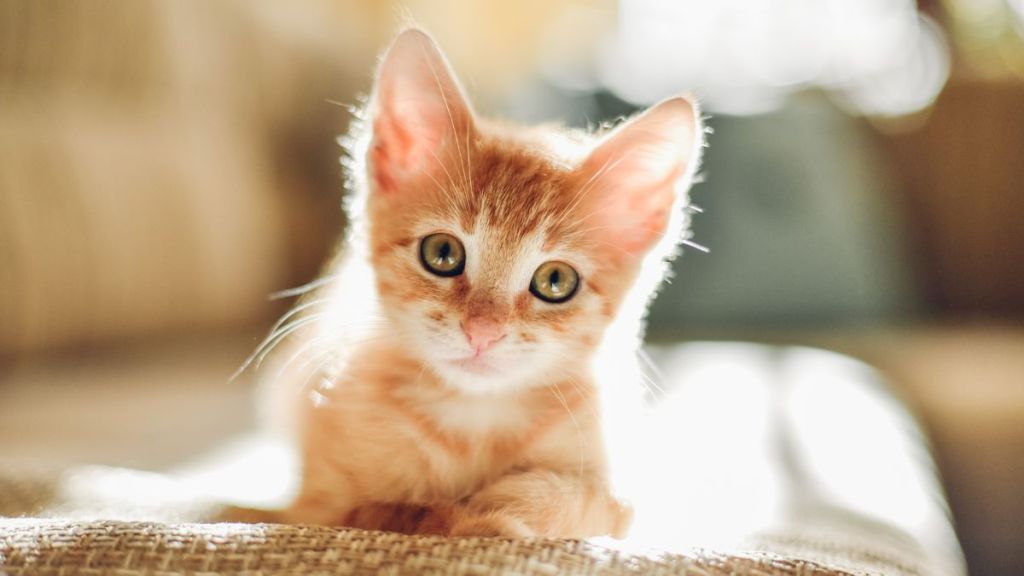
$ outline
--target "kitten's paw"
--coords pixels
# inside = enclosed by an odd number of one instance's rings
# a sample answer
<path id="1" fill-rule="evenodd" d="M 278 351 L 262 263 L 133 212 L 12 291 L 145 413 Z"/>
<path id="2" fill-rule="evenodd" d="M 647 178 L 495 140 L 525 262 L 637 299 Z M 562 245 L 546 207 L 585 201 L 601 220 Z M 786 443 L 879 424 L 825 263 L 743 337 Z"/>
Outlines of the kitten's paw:
<path id="1" fill-rule="evenodd" d="M 369 503 L 358 507 L 351 511 L 343 523 L 347 526 L 368 530 L 386 531 L 407 534 L 445 534 L 447 530 L 447 517 L 442 510 L 422 505 L 398 503 Z"/>
<path id="2" fill-rule="evenodd" d="M 425 535 L 435 535 L 444 536 L 450 534 L 454 517 L 454 508 L 447 506 L 434 506 L 429 508 L 420 520 L 413 533 Z"/>
<path id="3" fill-rule="evenodd" d="M 536 532 L 519 519 L 508 515 L 494 513 L 483 515 L 469 515 L 456 519 L 449 532 L 450 536 L 477 537 L 499 537 L 526 538 L 535 536 Z"/>
<path id="4" fill-rule="evenodd" d="M 632 525 L 635 512 L 633 507 L 630 503 L 612 498 L 611 527 L 609 535 L 618 539 L 623 539 L 627 536 Z"/>

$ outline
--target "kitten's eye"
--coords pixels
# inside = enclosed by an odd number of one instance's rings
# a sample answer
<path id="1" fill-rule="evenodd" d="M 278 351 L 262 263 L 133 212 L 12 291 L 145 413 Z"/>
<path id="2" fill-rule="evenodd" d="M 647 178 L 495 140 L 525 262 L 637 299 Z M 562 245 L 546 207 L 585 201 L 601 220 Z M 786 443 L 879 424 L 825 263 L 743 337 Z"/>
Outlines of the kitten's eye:
<path id="1" fill-rule="evenodd" d="M 453 236 L 445 233 L 434 233 L 423 238 L 420 244 L 420 261 L 429 272 L 442 277 L 452 277 L 460 275 L 463 271 L 465 266 L 465 252 L 461 242 Z"/>
<path id="2" fill-rule="evenodd" d="M 562 303 L 573 297 L 578 289 L 579 277 L 576 271 L 569 265 L 563 262 L 551 261 L 540 265 L 533 275 L 530 286 L 530 292 L 539 299 L 551 303 Z"/>

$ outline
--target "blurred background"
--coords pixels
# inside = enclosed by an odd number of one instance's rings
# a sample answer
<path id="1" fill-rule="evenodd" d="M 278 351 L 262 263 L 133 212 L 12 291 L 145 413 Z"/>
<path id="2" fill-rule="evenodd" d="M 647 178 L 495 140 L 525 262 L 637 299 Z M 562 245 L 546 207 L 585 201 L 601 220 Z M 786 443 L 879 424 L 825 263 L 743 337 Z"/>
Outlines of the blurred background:
<path id="1" fill-rule="evenodd" d="M 350 106 L 368 91 L 377 55 L 402 23 L 413 19 L 437 37 L 481 112 L 527 122 L 561 120 L 580 127 L 612 120 L 684 89 L 701 94 L 712 130 L 701 182 L 693 190 L 695 243 L 676 263 L 676 274 L 651 313 L 651 340 L 738 339 L 822 346 L 863 358 L 879 368 L 930 433 L 968 562 L 974 574 L 1018 574 L 1024 566 L 1024 215 L 1024 0 L 523 0 L 516 2 L 307 0 L 292 2 L 225 0 L 210 2 L 0 0 L 0 458 L 5 462 L 105 463 L 157 470 L 178 464 L 223 436 L 252 425 L 248 382 L 227 380 L 288 301 L 270 301 L 267 294 L 313 280 L 343 227 L 338 136 L 346 131 Z"/>

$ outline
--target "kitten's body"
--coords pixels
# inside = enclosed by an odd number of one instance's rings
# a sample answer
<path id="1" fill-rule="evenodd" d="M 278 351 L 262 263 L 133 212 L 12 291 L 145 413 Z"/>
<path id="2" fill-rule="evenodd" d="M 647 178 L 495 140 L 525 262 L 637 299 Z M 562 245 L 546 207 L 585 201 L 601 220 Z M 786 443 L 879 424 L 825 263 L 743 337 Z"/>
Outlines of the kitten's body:
<path id="1" fill-rule="evenodd" d="M 616 497 L 611 481 L 608 436 L 629 433 L 609 425 L 643 388 L 635 354 L 644 307 L 685 224 L 681 208 L 699 154 L 700 130 L 690 101 L 672 99 L 600 141 L 556 130 L 512 128 L 479 120 L 472 114 L 432 40 L 414 29 L 399 36 L 382 64 L 365 128 L 353 145 L 351 227 L 346 247 L 327 269 L 327 282 L 300 302 L 298 337 L 270 385 L 271 408 L 288 413 L 301 447 L 303 471 L 299 496 L 283 515 L 287 521 L 460 535 L 624 536 L 630 521 L 630 509 Z M 422 239 L 440 231 L 464 248 L 464 271 L 444 278 L 424 267 Z M 557 303 L 542 300 L 533 287 L 543 263 L 567 263 L 580 280 L 572 295 Z M 640 191 L 621 193 L 623 185 Z"/>

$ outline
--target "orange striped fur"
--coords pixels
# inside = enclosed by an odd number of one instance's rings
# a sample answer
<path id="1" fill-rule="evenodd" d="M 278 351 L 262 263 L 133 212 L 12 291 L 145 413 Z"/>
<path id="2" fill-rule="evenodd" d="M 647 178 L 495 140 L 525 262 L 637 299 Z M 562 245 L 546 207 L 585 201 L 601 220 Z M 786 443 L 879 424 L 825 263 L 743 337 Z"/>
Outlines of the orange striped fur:
<path id="1" fill-rule="evenodd" d="M 292 424 L 303 460 L 301 492 L 282 517 L 287 521 L 436 534 L 579 537 L 626 534 L 632 511 L 612 486 L 608 443 L 607 414 L 619 406 L 604 399 L 606 390 L 641 390 L 634 356 L 645 308 L 686 225 L 682 208 L 702 143 L 697 111 L 689 100 L 674 97 L 604 136 L 593 136 L 559 129 L 517 127 L 484 120 L 474 115 L 440 52 L 426 34 L 410 29 L 399 36 L 381 63 L 364 127 L 351 137 L 350 231 L 344 247 L 327 269 L 325 283 L 299 301 L 300 311 L 289 318 L 295 328 L 269 375 L 267 400 L 270 408 Z M 440 277 L 425 269 L 419 257 L 421 238 L 442 231 L 460 240 L 467 255 L 463 274 Z M 565 303 L 546 303 L 530 292 L 531 277 L 540 264 L 553 259 L 573 266 L 580 278 L 576 294 Z M 486 349 L 472 343 L 477 325 L 493 332 Z M 612 370 L 594 368 L 603 360 Z"/>

